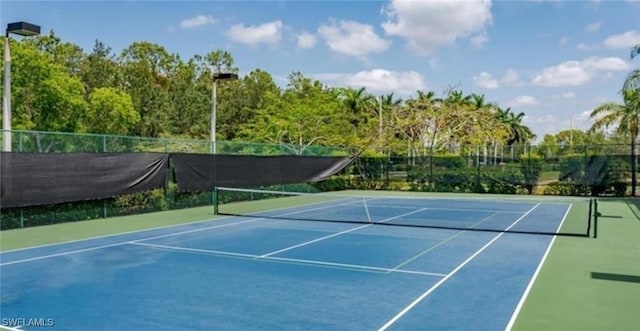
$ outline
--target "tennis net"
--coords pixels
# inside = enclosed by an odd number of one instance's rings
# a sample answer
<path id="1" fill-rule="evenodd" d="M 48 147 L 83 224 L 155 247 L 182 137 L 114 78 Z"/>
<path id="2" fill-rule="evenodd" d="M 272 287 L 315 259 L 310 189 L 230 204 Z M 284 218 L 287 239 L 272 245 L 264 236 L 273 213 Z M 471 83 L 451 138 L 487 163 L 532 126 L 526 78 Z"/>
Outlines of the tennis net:
<path id="1" fill-rule="evenodd" d="M 450 229 L 457 230 L 522 233 L 527 234 L 560 235 L 588 237 L 590 232 L 593 199 L 583 198 L 575 198 L 551 199 L 546 197 L 532 198 L 502 197 L 481 197 L 475 198 L 459 197 L 405 196 L 373 191 L 369 194 L 335 193 L 304 193 L 234 188 L 216 188 L 215 211 L 220 215 L 251 217 L 267 219 L 328 222 Z"/>

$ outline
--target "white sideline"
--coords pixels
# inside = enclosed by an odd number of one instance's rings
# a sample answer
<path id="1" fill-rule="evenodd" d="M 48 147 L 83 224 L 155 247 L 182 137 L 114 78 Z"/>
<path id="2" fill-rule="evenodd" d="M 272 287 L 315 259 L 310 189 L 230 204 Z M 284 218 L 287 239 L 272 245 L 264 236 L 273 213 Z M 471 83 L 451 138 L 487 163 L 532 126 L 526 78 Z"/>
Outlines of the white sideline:
<path id="1" fill-rule="evenodd" d="M 81 249 L 68 251 L 59 253 L 40 256 L 19 260 L 4 263 L 0 263 L 0 267 L 5 266 L 27 262 L 35 261 L 55 257 L 90 251 L 117 246 L 120 246 L 133 241 L 130 240 L 106 245 L 97 246 Z M 203 228 L 187 230 L 179 232 L 143 238 L 133 240 L 134 242 L 157 239 L 162 238 L 208 230 L 254 222 L 261 220 L 268 219 L 263 217 L 253 218 L 249 220 L 211 226 Z M 354 202 L 347 202 L 349 203 L 319 207 L 286 213 L 279 215 L 280 216 L 285 216 L 321 209 L 330 208 L 341 205 L 350 204 Z M 285 207 L 289 209 L 294 207 Z M 146 232 L 150 230 L 142 230 Z M 91 239 L 83 239 L 87 241 Z M 59 245 L 58 243 L 53 245 Z"/>
<path id="2" fill-rule="evenodd" d="M 120 242 L 106 245 L 97 246 L 81 249 L 62 252 L 54 254 L 45 255 L 41 256 L 8 262 L 4 263 L 0 263 L 0 267 L 5 266 L 27 262 L 45 259 L 55 257 L 62 256 L 79 253 L 112 247 L 124 245 L 131 241 L 124 241 Z M 241 224 L 253 222 L 260 220 L 259 218 L 250 220 L 214 226 L 206 227 L 207 228 L 194 229 L 170 234 L 144 238 L 135 241 L 148 240 L 155 239 L 165 237 L 171 235 L 171 236 L 202 231 L 212 229 L 219 228 Z"/>
<path id="3" fill-rule="evenodd" d="M 549 253 L 557 237 L 554 235 L 548 246 L 533 275 L 525 290 L 512 315 L 505 329 L 506 331 L 510 331 L 513 326 L 526 299 Z M 569 213 L 573 205 L 574 204 L 570 204 L 565 213 L 556 231 L 559 232 Z"/>
<path id="4" fill-rule="evenodd" d="M 498 239 L 506 233 L 504 231 L 496 236 L 459 265 L 434 285 L 407 306 L 377 330 L 380 331 L 386 330 L 409 311 L 454 275 L 477 256 L 481 253 Z M 504 230 L 507 231 L 523 219 L 542 203 L 538 203 L 515 221 L 508 227 Z"/>
<path id="5" fill-rule="evenodd" d="M 248 258 L 259 260 L 274 261 L 315 265 L 329 267 L 336 267 L 362 270 L 389 273 L 390 269 L 386 268 L 360 265 L 337 263 L 321 261 L 300 259 L 271 257 L 263 257 L 259 255 L 239 253 L 204 249 L 191 248 L 172 246 L 135 242 L 130 242 L 127 244 L 143 246 L 173 251 L 177 251 L 208 254 L 215 255 Z M 396 270 L 392 272 L 430 276 L 444 277 L 444 274 L 407 270 Z"/>
<path id="6" fill-rule="evenodd" d="M 135 230 L 104 235 L 96 236 L 53 243 L 33 246 L 3 251 L 0 251 L 0 255 L 7 253 L 47 247 L 59 245 L 62 245 L 98 239 L 102 239 L 112 237 L 149 231 L 159 230 L 176 227 L 219 221 L 232 218 L 235 216 L 225 216 L 204 220 L 200 220 L 157 227 Z M 281 207 L 265 210 L 265 212 L 270 212 L 307 206 L 333 202 L 331 201 L 323 201 L 319 202 L 311 203 L 305 205 Z"/>
<path id="7" fill-rule="evenodd" d="M 368 227 L 376 223 L 371 223 L 373 224 L 368 224 L 349 229 L 336 233 L 305 242 L 295 245 L 288 247 L 262 255 L 261 257 L 268 257 L 280 253 L 304 246 L 344 234 Z M 429 208 L 421 208 L 421 209 L 399 215 L 385 219 L 377 223 L 383 223 L 402 217 L 417 213 L 425 210 Z"/>

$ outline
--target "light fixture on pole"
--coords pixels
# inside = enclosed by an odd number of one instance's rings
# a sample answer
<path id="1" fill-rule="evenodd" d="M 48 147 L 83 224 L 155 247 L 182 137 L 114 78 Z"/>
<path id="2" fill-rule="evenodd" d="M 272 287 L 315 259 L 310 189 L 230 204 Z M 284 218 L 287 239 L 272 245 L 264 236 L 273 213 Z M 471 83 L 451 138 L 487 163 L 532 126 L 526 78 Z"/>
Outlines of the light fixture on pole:
<path id="1" fill-rule="evenodd" d="M 4 85 L 3 108 L 3 151 L 10 152 L 12 147 L 11 122 L 11 63 L 10 48 L 9 35 L 14 34 L 22 36 L 32 36 L 40 34 L 40 26 L 24 22 L 17 22 L 13 23 L 8 23 L 5 35 L 4 60 Z"/>
<path id="2" fill-rule="evenodd" d="M 215 155 L 216 149 L 216 145 L 215 147 L 216 139 L 216 131 L 217 109 L 217 81 L 234 80 L 238 80 L 238 75 L 234 73 L 215 73 L 213 77 L 212 100 L 211 125 L 211 135 L 210 139 L 211 141 L 211 153 Z"/>

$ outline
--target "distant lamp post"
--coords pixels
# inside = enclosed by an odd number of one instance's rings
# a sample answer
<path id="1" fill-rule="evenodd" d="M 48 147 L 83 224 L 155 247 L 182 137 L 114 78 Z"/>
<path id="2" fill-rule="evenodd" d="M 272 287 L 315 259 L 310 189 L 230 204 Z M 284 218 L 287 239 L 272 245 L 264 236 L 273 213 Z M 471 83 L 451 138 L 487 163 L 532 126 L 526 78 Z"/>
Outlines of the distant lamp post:
<path id="1" fill-rule="evenodd" d="M 10 152 L 12 147 L 11 138 L 12 138 L 11 131 L 11 63 L 10 48 L 9 35 L 14 34 L 22 36 L 32 36 L 40 34 L 40 26 L 24 22 L 17 22 L 13 23 L 8 23 L 5 35 L 4 60 L 4 85 L 3 108 L 3 151 Z"/>
<path id="2" fill-rule="evenodd" d="M 215 73 L 213 77 L 212 100 L 211 125 L 211 151 L 214 155 L 216 151 L 216 131 L 217 109 L 217 82 L 220 81 L 238 80 L 238 75 L 234 73 Z"/>

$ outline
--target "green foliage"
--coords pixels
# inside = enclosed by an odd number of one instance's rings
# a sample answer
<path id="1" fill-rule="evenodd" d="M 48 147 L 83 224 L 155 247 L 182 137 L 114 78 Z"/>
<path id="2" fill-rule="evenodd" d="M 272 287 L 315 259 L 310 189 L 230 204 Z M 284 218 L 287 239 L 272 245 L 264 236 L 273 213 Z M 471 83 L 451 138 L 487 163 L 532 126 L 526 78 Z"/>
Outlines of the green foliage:
<path id="1" fill-rule="evenodd" d="M 465 158 L 459 155 L 443 155 L 433 156 L 433 166 L 439 168 L 451 169 L 454 168 L 462 168 L 467 166 Z"/>
<path id="2" fill-rule="evenodd" d="M 421 168 L 415 168 L 407 173 L 407 180 L 413 183 L 412 190 L 438 192 L 477 193 L 489 193 L 512 194 L 521 193 L 520 189 L 524 182 L 524 177 L 521 172 L 516 169 L 484 168 L 435 169 L 432 172 L 427 169 Z"/>
<path id="3" fill-rule="evenodd" d="M 589 189 L 584 185 L 565 182 L 555 182 L 546 186 L 543 192 L 544 195 L 551 195 L 570 196 L 574 196 L 585 195 Z"/>
<path id="4" fill-rule="evenodd" d="M 127 133 L 130 127 L 136 125 L 140 120 L 140 115 L 135 111 L 130 95 L 112 88 L 97 88 L 90 93 L 88 110 L 85 114 L 85 127 L 87 132 L 112 134 L 118 134 L 123 135 Z"/>
<path id="5" fill-rule="evenodd" d="M 541 157 L 534 154 L 535 155 L 524 156 L 526 155 L 521 156 L 520 163 L 520 170 L 524 178 L 523 182 L 525 187 L 529 193 L 529 194 L 533 194 L 535 186 L 537 185 L 543 165 L 543 161 Z"/>

